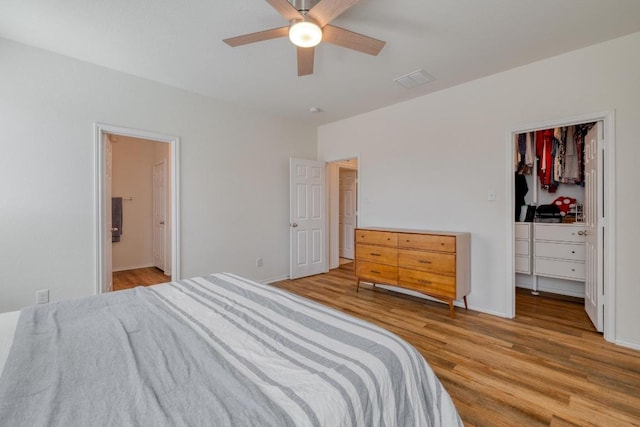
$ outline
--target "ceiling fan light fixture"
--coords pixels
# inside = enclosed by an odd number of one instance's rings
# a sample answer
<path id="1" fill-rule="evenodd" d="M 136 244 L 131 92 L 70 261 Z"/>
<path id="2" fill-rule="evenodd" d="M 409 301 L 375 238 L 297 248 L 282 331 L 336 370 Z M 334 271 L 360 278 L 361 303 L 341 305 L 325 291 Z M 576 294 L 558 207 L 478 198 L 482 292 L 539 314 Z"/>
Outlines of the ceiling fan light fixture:
<path id="1" fill-rule="evenodd" d="M 305 48 L 316 46 L 322 41 L 322 30 L 318 24 L 309 19 L 306 19 L 301 21 L 296 22 L 289 27 L 289 38 L 294 45 Z"/>

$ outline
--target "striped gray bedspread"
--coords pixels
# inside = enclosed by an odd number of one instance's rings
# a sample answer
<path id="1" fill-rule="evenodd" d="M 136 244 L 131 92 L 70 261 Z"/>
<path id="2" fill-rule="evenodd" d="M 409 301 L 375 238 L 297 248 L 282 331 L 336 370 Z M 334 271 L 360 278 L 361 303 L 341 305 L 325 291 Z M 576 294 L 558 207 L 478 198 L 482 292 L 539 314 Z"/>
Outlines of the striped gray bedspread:
<path id="1" fill-rule="evenodd" d="M 9 357 L 0 380 L 0 425 L 5 426 L 440 426 L 462 426 L 451 399 L 422 356 L 408 343 L 384 329 L 282 290 L 230 274 L 219 274 L 22 309 Z"/>

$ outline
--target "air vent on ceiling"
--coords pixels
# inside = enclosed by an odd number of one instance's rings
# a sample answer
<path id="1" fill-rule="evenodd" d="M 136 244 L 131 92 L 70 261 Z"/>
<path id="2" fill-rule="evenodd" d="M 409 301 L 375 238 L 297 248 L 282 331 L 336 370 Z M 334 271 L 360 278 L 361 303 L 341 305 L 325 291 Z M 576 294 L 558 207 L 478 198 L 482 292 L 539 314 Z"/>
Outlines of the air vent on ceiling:
<path id="1" fill-rule="evenodd" d="M 394 79 L 396 83 L 406 88 L 413 88 L 427 83 L 435 80 L 435 78 L 422 69 L 418 70 Z"/>

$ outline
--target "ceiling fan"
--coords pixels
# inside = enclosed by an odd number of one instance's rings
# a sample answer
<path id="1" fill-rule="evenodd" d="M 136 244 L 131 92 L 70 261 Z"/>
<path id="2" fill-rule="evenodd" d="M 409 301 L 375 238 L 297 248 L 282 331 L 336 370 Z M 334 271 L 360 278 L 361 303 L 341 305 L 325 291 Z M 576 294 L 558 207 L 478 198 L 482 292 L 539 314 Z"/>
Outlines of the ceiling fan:
<path id="1" fill-rule="evenodd" d="M 360 0 L 266 0 L 277 12 L 291 23 L 287 26 L 281 27 L 234 37 L 223 40 L 228 45 L 234 47 L 261 41 L 288 36 L 297 47 L 298 76 L 313 74 L 314 60 L 314 47 L 322 41 L 376 56 L 387 42 L 383 41 L 328 24 Z"/>

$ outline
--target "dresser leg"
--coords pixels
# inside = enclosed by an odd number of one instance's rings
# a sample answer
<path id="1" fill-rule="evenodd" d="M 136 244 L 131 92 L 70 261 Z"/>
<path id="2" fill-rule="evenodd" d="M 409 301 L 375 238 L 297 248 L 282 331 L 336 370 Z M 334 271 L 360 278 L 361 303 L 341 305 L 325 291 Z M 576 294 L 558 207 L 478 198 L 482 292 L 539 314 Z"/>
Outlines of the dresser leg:
<path id="1" fill-rule="evenodd" d="M 454 309 L 453 300 L 449 300 L 450 317 L 453 318 L 455 318 L 455 313 Z"/>
<path id="2" fill-rule="evenodd" d="M 468 310 L 467 299 L 466 294 L 463 298 L 464 300 L 465 310 Z"/>
<path id="3" fill-rule="evenodd" d="M 359 290 L 360 280 L 358 277 L 357 281 L 357 285 L 356 292 L 360 291 Z"/>

